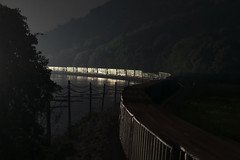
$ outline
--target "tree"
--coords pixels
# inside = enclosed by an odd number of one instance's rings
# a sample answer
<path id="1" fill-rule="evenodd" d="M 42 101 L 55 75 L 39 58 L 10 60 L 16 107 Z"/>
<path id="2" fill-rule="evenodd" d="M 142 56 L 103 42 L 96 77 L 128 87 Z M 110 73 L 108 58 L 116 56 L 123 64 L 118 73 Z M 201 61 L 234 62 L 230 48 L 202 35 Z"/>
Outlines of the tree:
<path id="1" fill-rule="evenodd" d="M 0 4 L 0 129 L 0 155 L 1 159 L 38 159 L 37 155 L 40 151 L 40 147 L 44 139 L 44 129 L 40 122 L 40 118 L 44 116 L 47 106 L 49 106 L 52 95 L 59 87 L 54 82 L 50 80 L 51 71 L 47 67 L 48 61 L 40 52 L 36 50 L 37 41 L 36 34 L 31 34 L 26 22 L 26 18 L 20 14 L 20 10 L 16 9 L 11 9 Z"/>

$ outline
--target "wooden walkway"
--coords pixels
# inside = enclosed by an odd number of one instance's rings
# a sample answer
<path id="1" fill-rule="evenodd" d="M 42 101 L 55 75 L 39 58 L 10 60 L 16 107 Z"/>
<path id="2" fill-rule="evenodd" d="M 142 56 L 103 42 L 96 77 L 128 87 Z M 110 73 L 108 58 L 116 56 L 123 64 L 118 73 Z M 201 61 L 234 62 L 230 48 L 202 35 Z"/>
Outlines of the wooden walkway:
<path id="1" fill-rule="evenodd" d="M 176 146 L 181 148 L 192 155 L 198 159 L 203 160 L 240 160 L 240 144 L 232 141 L 228 141 L 221 139 L 194 126 L 184 121 L 168 112 L 162 108 L 155 106 L 145 92 L 146 88 L 152 85 L 158 83 L 162 83 L 159 81 L 152 81 L 152 82 L 125 88 L 123 95 L 123 103 L 132 114 L 143 124 L 154 133 L 166 142 L 171 145 Z"/>

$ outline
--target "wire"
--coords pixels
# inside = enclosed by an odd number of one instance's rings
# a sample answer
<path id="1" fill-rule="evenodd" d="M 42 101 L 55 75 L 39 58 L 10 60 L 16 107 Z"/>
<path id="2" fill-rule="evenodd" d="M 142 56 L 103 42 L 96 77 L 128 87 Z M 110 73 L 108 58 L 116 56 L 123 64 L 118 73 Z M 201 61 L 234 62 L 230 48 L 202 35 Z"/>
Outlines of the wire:
<path id="1" fill-rule="evenodd" d="M 73 87 L 80 88 L 89 88 L 88 84 L 87 86 L 79 86 L 72 83 L 70 83 Z"/>
<path id="2" fill-rule="evenodd" d="M 67 95 L 67 92 L 62 92 L 64 93 L 58 92 L 57 92 L 54 94 L 61 96 Z"/>
<path id="3" fill-rule="evenodd" d="M 89 90 L 79 91 L 78 91 L 74 89 L 70 89 L 70 91 L 77 93 L 89 93 Z"/>

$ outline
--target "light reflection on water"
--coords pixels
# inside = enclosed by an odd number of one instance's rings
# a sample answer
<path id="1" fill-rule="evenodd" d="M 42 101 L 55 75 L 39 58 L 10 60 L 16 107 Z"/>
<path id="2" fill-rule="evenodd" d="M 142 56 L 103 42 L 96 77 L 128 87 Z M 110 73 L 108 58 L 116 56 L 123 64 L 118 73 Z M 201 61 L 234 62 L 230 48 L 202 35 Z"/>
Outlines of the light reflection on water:
<path id="1" fill-rule="evenodd" d="M 134 84 L 134 82 L 130 82 L 123 80 L 119 80 L 106 78 L 90 77 L 71 75 L 56 74 L 52 74 L 51 79 L 59 85 L 66 89 L 67 87 L 68 80 L 70 80 L 71 84 L 78 86 L 80 86 L 80 88 L 72 88 L 77 89 L 81 92 L 81 88 L 82 86 L 82 91 L 87 89 L 88 91 L 90 82 L 92 83 L 93 93 L 94 95 L 94 92 L 102 93 L 104 83 L 106 86 L 106 93 L 104 101 L 104 110 L 108 107 L 113 107 L 114 105 L 114 99 L 115 83 L 116 83 L 118 87 L 117 88 L 118 92 L 117 97 L 117 102 L 119 102 L 121 92 L 125 86 Z M 62 134 L 67 131 L 68 123 L 68 108 L 56 108 L 52 109 L 52 135 L 54 136 Z M 86 98 L 81 98 L 82 102 L 72 102 L 71 105 L 72 125 L 76 124 L 79 120 L 89 112 L 89 99 L 88 97 Z M 93 98 L 92 103 L 92 110 L 97 112 L 101 111 L 102 97 L 101 93 L 100 95 L 99 93 L 98 97 Z M 51 106 L 67 105 L 66 101 L 61 103 L 57 102 L 53 102 L 52 101 Z M 71 93 L 72 96 L 75 93 Z M 86 95 L 88 94 L 87 92 Z"/>
<path id="2" fill-rule="evenodd" d="M 127 85 L 128 83 L 128 81 L 124 80 L 119 80 L 107 78 L 92 77 L 78 76 L 72 75 L 56 74 L 52 74 L 51 79 L 57 83 L 58 84 L 62 86 L 66 86 L 67 85 L 67 81 L 70 80 L 71 82 L 72 83 L 78 85 L 88 85 L 91 81 L 91 83 L 96 85 L 101 86 L 105 83 L 106 84 L 113 86 L 114 86 L 116 81 L 118 85 Z M 130 84 L 134 84 L 134 82 L 130 82 Z"/>

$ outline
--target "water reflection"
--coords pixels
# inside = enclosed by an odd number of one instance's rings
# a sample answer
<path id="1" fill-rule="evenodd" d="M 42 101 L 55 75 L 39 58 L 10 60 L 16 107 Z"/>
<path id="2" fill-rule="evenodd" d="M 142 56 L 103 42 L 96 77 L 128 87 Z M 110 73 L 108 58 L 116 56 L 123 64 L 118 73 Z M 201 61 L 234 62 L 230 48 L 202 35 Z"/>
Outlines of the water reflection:
<path id="1" fill-rule="evenodd" d="M 118 103 L 119 102 L 122 90 L 125 86 L 135 84 L 135 82 L 130 82 L 123 80 L 119 80 L 107 78 L 89 77 L 72 75 L 56 74 L 52 74 L 51 79 L 65 89 L 63 92 L 66 92 L 68 81 L 69 79 L 71 83 L 73 90 L 77 90 L 86 94 L 81 96 L 81 102 L 72 102 L 71 104 L 72 124 L 76 124 L 83 116 L 88 114 L 89 110 L 89 85 L 91 81 L 93 90 L 93 94 L 98 95 L 93 97 L 92 104 L 92 110 L 96 112 L 101 111 L 102 97 L 104 83 L 106 86 L 106 94 L 104 100 L 104 111 L 108 107 L 113 107 L 115 104 L 115 88 L 117 89 L 116 99 Z M 52 119 L 52 130 L 53 136 L 59 135 L 64 133 L 67 129 L 68 125 L 68 108 L 55 108 L 51 110 L 53 114 Z M 63 102 L 59 103 L 54 102 L 50 104 L 53 106 L 66 105 L 68 104 Z M 80 95 L 80 94 L 72 92 L 71 95 Z M 77 86 L 79 88 L 73 88 Z"/>
<path id="2" fill-rule="evenodd" d="M 87 85 L 91 82 L 93 84 L 102 86 L 103 84 L 107 84 L 112 86 L 116 83 L 120 85 L 128 85 L 128 81 L 124 80 L 120 80 L 107 78 L 91 77 L 81 76 L 72 75 L 56 74 L 52 74 L 51 79 L 57 83 L 58 84 L 62 86 L 66 86 L 67 85 L 67 81 L 70 80 L 73 84 L 82 85 Z M 129 82 L 131 85 L 134 84 L 135 84 L 135 82 L 131 82 L 133 81 Z"/>

